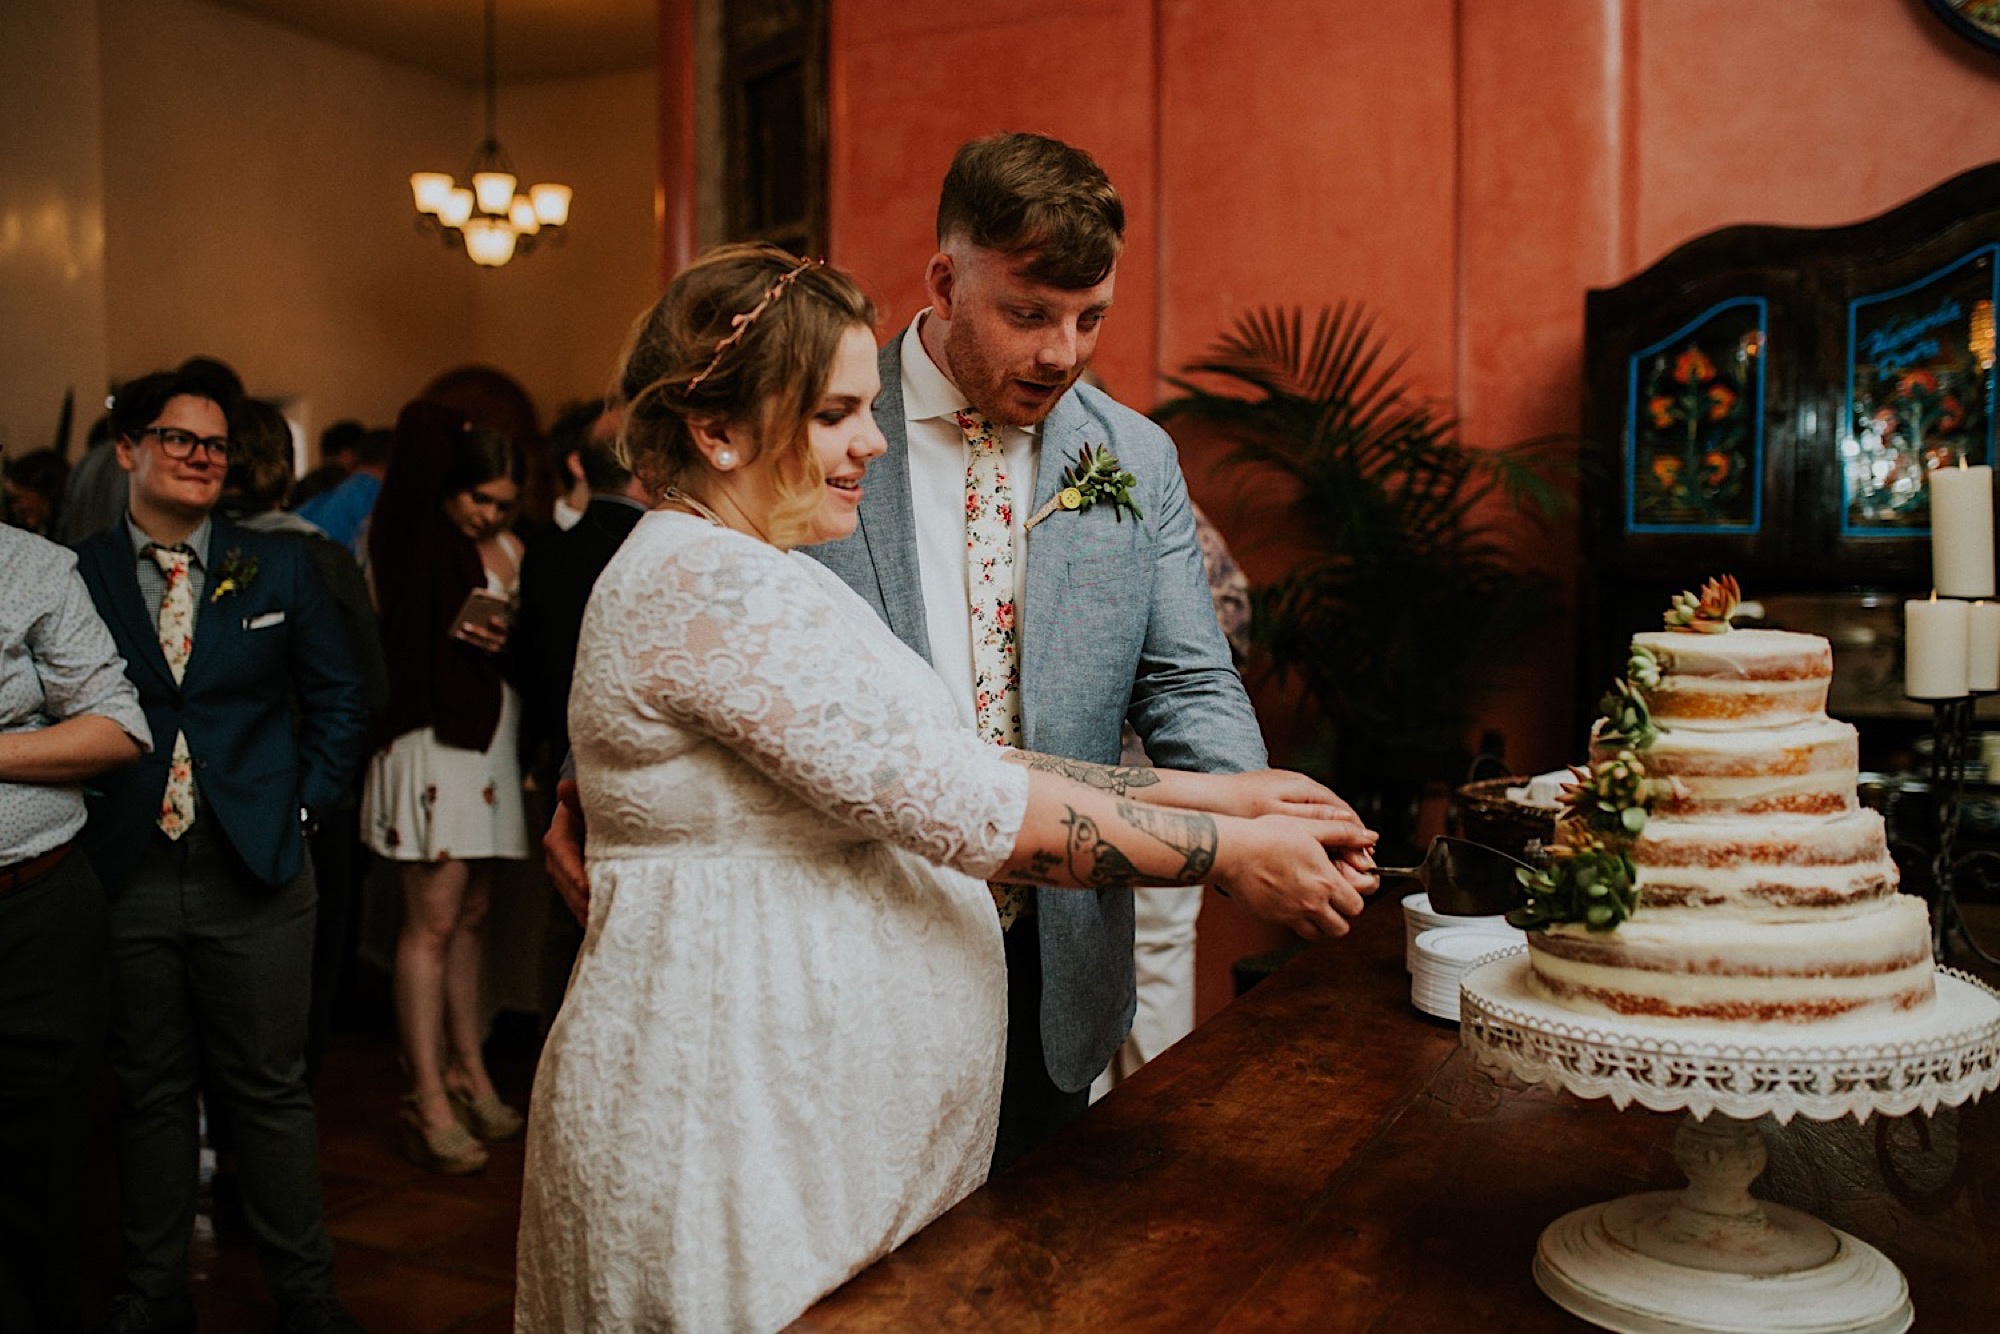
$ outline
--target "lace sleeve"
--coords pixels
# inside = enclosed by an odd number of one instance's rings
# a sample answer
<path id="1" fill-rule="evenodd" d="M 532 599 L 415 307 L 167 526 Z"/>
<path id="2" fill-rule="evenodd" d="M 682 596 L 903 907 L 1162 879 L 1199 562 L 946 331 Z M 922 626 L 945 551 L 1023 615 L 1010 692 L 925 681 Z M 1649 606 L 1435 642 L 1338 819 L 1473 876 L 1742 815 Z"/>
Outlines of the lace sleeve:
<path id="1" fill-rule="evenodd" d="M 711 737 L 807 804 L 867 834 L 975 876 L 990 877 L 1007 857 L 1025 814 L 1027 774 L 961 726 L 936 676 L 831 575 L 749 539 L 715 531 L 687 540 L 634 567 L 593 598 L 586 634 L 611 634 L 640 701 L 671 722 Z"/>

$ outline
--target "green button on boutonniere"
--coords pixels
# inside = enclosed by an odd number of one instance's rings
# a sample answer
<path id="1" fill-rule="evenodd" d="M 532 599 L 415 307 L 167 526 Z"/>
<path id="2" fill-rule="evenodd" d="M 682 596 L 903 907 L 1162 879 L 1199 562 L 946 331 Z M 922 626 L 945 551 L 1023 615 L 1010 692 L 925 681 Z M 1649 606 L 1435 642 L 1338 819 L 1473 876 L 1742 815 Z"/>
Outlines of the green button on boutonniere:
<path id="1" fill-rule="evenodd" d="M 1030 529 L 1057 511 L 1084 511 L 1100 503 L 1110 504 L 1116 519 L 1122 520 L 1122 511 L 1129 510 L 1137 520 L 1143 516 L 1129 494 L 1137 479 L 1133 474 L 1123 471 L 1116 457 L 1108 448 L 1085 444 L 1080 448 L 1076 461 L 1063 471 L 1064 487 L 1029 518 L 1025 526 Z"/>
<path id="2" fill-rule="evenodd" d="M 254 557 L 248 557 L 238 548 L 231 548 L 216 569 L 216 581 L 210 591 L 209 598 L 210 602 L 219 602 L 224 596 L 246 589 L 255 579 L 258 569 L 258 563 Z"/>

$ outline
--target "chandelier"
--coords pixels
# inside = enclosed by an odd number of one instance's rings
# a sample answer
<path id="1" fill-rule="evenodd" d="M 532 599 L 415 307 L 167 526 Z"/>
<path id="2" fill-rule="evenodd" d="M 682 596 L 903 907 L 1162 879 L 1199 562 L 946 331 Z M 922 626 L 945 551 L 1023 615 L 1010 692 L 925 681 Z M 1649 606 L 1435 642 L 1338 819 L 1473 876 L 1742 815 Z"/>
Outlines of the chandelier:
<path id="1" fill-rule="evenodd" d="M 460 247 L 474 263 L 488 267 L 505 266 L 517 253 L 526 255 L 543 239 L 559 239 L 567 222 L 572 193 L 570 186 L 541 182 L 518 194 L 514 166 L 495 135 L 495 0 L 485 0 L 485 137 L 472 159 L 468 172 L 470 187 L 460 186 L 448 172 L 416 172 L 409 177 L 420 231 L 439 236 L 447 246 Z"/>

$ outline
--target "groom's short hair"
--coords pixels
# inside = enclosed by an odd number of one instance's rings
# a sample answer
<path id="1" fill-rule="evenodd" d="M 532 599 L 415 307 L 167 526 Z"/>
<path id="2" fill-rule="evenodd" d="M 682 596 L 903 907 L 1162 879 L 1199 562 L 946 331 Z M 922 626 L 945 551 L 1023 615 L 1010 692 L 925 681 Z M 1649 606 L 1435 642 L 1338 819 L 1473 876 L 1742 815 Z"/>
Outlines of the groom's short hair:
<path id="1" fill-rule="evenodd" d="M 1121 253 L 1126 214 L 1116 190 L 1090 154 L 1043 135 L 1006 132 L 966 142 L 955 155 L 942 184 L 937 220 L 939 244 L 961 237 L 976 246 L 1010 255 L 1033 255 L 1025 271 L 1028 277 L 1068 290 L 1094 287 L 1112 272 Z"/>

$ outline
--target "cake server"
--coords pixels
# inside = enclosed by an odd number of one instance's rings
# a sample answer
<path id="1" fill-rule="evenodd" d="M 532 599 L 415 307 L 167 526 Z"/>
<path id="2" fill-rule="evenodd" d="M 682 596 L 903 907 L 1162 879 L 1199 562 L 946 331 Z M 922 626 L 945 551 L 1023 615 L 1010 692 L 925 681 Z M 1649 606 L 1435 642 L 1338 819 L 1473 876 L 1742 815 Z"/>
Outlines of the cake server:
<path id="1" fill-rule="evenodd" d="M 1520 905 L 1525 899 L 1516 873 L 1532 867 L 1508 854 L 1487 846 L 1451 836 L 1434 837 L 1423 863 L 1413 867 L 1378 866 L 1373 869 L 1379 877 L 1412 879 L 1424 886 L 1433 912 L 1451 916 L 1489 916 L 1505 913 Z"/>

